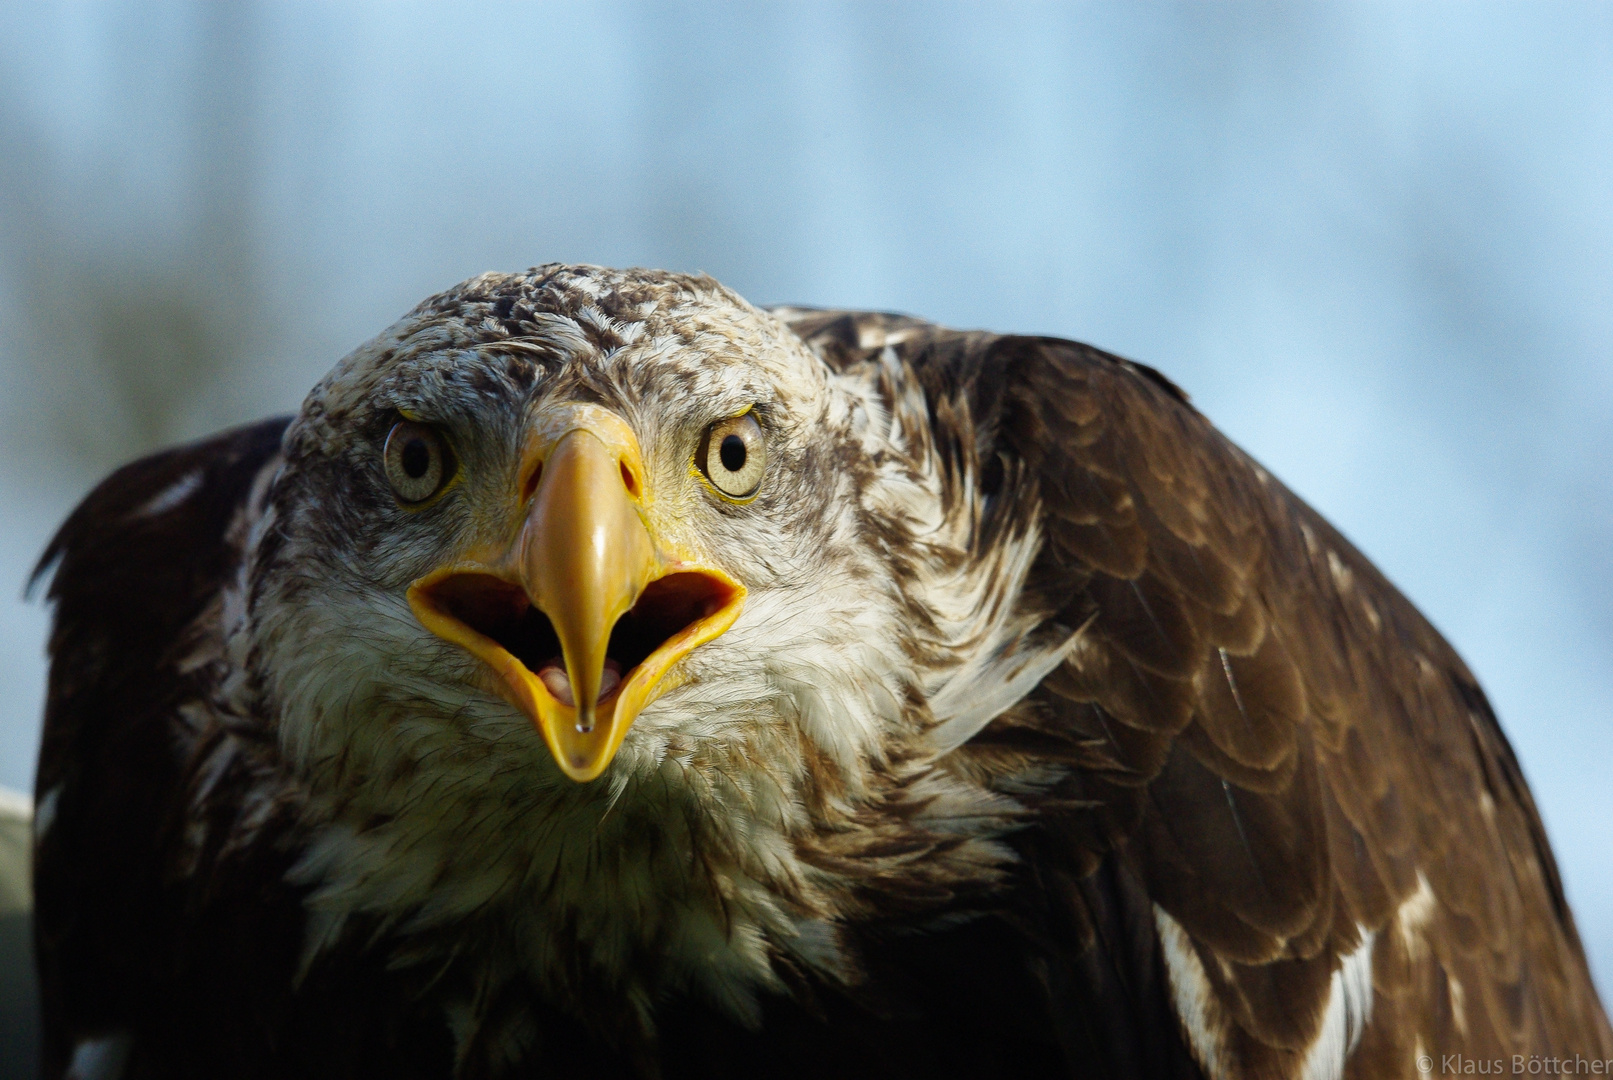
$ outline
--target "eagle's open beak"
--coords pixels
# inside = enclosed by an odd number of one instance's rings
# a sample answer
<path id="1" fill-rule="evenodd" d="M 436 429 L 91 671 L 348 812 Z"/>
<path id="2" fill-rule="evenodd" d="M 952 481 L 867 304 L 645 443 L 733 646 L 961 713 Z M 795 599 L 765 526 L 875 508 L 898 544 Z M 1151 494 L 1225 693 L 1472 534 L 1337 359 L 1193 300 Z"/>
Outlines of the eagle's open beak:
<path id="1" fill-rule="evenodd" d="M 527 714 L 541 732 L 561 769 L 575 781 L 593 780 L 608 766 L 636 715 L 670 686 L 666 673 L 679 658 L 730 628 L 744 603 L 745 589 L 720 570 L 680 560 L 657 544 L 645 522 L 645 472 L 636 438 L 621 418 L 596 405 L 570 405 L 541 421 L 522 468 L 519 498 L 531 504 L 515 544 L 497 557 L 447 565 L 413 582 L 407 593 L 411 607 L 423 626 L 483 659 L 497 675 L 508 699 Z"/>

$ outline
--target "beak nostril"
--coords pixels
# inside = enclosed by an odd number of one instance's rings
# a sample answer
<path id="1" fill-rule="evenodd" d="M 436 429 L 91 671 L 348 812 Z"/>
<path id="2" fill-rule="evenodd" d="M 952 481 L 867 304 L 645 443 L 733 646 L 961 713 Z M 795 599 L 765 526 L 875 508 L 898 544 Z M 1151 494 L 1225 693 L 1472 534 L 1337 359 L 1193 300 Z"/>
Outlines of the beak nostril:
<path id="1" fill-rule="evenodd" d="M 632 470 L 625 461 L 619 461 L 620 470 L 624 486 L 631 497 L 637 498 L 639 493 L 637 479 Z"/>
<path id="2" fill-rule="evenodd" d="M 543 465 L 541 461 L 535 465 L 522 486 L 520 503 L 524 505 L 532 498 L 540 481 L 543 470 Z"/>

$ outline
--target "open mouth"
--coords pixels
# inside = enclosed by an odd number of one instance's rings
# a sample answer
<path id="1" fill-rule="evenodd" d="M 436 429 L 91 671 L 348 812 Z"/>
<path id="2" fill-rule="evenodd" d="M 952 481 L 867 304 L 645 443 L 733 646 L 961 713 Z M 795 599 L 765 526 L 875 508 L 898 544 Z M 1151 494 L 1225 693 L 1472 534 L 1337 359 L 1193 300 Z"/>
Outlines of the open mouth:
<path id="1" fill-rule="evenodd" d="M 632 428 L 617 414 L 589 403 L 565 403 L 535 419 L 522 453 L 520 498 L 508 511 L 525 517 L 501 551 L 485 547 L 487 562 L 475 557 L 442 565 L 411 583 L 405 596 L 423 628 L 477 656 L 497 679 L 490 688 L 531 719 L 563 774 L 577 782 L 595 781 L 609 765 L 638 714 L 691 673 L 674 670 L 682 656 L 726 632 L 740 616 L 747 590 L 725 572 L 695 559 L 653 535 L 642 455 Z"/>
<path id="2" fill-rule="evenodd" d="M 489 645 L 508 655 L 534 676 L 557 702 L 569 707 L 575 706 L 560 639 L 547 615 L 532 604 L 523 586 L 484 571 L 454 571 L 422 586 L 416 595 L 429 607 L 469 632 L 459 642 L 498 667 Z M 604 706 L 641 670 L 655 678 L 673 661 L 707 637 L 701 633 L 706 623 L 735 604 L 743 590 L 709 571 L 672 572 L 649 583 L 630 609 L 617 620 L 610 634 L 598 700 Z"/>

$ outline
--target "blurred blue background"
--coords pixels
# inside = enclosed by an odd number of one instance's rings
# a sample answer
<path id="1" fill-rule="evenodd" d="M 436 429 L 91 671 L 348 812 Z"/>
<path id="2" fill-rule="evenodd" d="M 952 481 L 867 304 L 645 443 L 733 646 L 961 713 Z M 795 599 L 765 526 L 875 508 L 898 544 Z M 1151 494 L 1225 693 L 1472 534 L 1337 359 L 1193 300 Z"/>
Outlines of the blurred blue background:
<path id="1" fill-rule="evenodd" d="M 0 9 L 0 633 L 0 784 L 30 788 L 43 689 L 46 612 L 20 596 L 29 567 L 69 507 L 110 467 L 162 444 L 295 406 L 339 356 L 429 294 L 478 272 L 559 260 L 707 270 L 754 301 L 896 309 L 961 326 L 1069 335 L 1160 367 L 1220 426 L 1340 526 L 1444 629 L 1487 685 L 1537 794 L 1603 987 L 1613 976 L 1613 363 L 1613 5 L 1365 5 L 521 4 L 9 4 Z"/>

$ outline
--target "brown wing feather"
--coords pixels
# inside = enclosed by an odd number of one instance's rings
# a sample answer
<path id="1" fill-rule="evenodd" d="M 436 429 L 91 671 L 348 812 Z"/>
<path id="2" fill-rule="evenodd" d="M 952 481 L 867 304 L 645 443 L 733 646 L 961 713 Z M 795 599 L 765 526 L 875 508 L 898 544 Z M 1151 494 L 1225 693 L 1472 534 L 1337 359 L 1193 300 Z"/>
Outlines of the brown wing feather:
<path id="1" fill-rule="evenodd" d="M 1067 664 L 1045 681 L 1030 703 L 992 725 L 964 750 L 981 758 L 1032 751 L 1078 764 L 1045 803 L 1040 832 L 1061 840 L 1020 848 L 1086 876 L 1116 860 L 1142 882 L 1153 905 L 1186 933 L 1205 992 L 1201 1015 L 1184 1025 L 1207 1072 L 1296 1077 L 1321 1033 L 1343 959 L 1370 941 L 1372 1014 L 1348 1063 L 1347 1076 L 1407 1075 L 1419 1053 L 1511 1062 L 1513 1054 L 1613 1058 L 1613 1040 L 1592 983 L 1542 825 L 1511 750 L 1471 672 L 1429 623 L 1345 538 L 1221 435 L 1158 372 L 1065 340 L 953 333 L 897 316 L 791 311 L 782 314 L 833 365 L 842 367 L 891 345 L 932 397 L 964 400 L 980 431 L 981 477 L 1017 458 L 1038 476 L 1044 547 L 1027 592 L 1071 628 L 1092 620 Z"/>
<path id="2" fill-rule="evenodd" d="M 184 1076 L 429 1076 L 447 1073 L 447 1031 L 423 1018 L 417 985 L 388 973 L 383 960 L 357 947 L 337 950 L 297 979 L 304 924 L 302 892 L 284 879 L 303 842 L 300 791 L 280 770 L 267 720 L 215 708 L 223 668 L 220 590 L 237 571 L 246 538 L 241 514 L 257 481 L 273 472 L 286 418 L 245 427 L 135 462 L 110 476 L 77 508 L 47 549 L 39 573 L 54 570 L 49 595 L 56 607 L 43 744 L 37 779 L 41 833 L 35 852 L 36 938 L 45 1034 L 44 1075 L 60 1077 L 79 1040 L 121 1037 L 126 1055 L 123 1080 Z"/>
<path id="3" fill-rule="evenodd" d="M 190 746 L 175 715 L 182 700 L 206 694 L 199 672 L 185 678 L 176 669 L 195 627 L 238 556 L 224 536 L 256 473 L 278 448 L 283 419 L 262 423 L 137 461 L 110 476 L 79 506 L 48 546 L 35 578 L 54 571 L 48 595 L 57 610 L 49 648 L 52 662 L 37 783 L 42 831 L 35 851 L 36 941 L 46 1032 L 46 1075 L 59 1075 L 75 1039 L 129 1029 L 175 962 L 175 921 L 169 876 L 174 836 L 183 818 Z"/>

